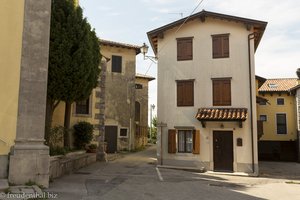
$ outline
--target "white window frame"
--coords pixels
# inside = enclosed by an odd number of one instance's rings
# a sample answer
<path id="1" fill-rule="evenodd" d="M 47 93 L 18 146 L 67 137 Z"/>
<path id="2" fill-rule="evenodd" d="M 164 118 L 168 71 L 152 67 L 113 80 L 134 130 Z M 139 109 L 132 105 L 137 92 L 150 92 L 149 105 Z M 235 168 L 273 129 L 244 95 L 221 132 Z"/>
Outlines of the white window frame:
<path id="1" fill-rule="evenodd" d="M 120 132 L 118 134 L 119 138 L 128 138 L 129 136 L 129 128 L 127 127 L 120 127 L 118 132 Z M 125 136 L 121 136 L 121 129 L 126 129 L 127 131 L 127 135 Z"/>

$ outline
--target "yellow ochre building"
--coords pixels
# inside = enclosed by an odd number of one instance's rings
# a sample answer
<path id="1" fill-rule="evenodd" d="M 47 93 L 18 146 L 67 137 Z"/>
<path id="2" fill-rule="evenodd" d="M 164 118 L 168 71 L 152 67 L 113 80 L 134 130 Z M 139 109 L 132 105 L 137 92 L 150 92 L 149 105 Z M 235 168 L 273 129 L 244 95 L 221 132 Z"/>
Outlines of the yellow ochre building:
<path id="1" fill-rule="evenodd" d="M 297 159 L 298 146 L 296 112 L 296 101 L 295 96 L 291 89 L 298 85 L 298 81 L 297 78 L 292 78 L 264 79 L 261 77 L 256 77 L 258 89 L 257 92 L 258 98 L 267 100 L 265 101 L 259 101 L 257 105 L 257 119 L 263 123 L 263 133 L 258 142 L 258 152 L 260 160 L 271 160 L 292 161 L 296 161 Z"/>

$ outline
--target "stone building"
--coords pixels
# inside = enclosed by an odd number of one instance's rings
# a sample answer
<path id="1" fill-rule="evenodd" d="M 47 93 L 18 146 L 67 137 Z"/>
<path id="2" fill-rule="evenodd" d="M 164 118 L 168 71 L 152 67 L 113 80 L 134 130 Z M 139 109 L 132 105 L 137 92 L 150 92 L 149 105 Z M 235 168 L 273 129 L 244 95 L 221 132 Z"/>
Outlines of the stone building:
<path id="1" fill-rule="evenodd" d="M 136 75 L 136 55 L 140 53 L 140 47 L 138 46 L 100 39 L 99 44 L 102 57 L 100 78 L 98 86 L 92 92 L 89 98 L 83 101 L 73 103 L 72 108 L 71 127 L 81 121 L 87 121 L 94 125 L 94 142 L 102 141 L 103 138 L 107 144 L 107 153 L 114 153 L 121 150 L 131 150 L 146 144 L 147 140 L 148 125 L 148 82 L 154 79 L 153 77 L 141 75 Z M 56 109 L 53 116 L 53 126 L 59 125 L 63 125 L 65 104 L 62 102 Z M 136 105 L 139 105 L 140 111 L 140 117 L 136 121 Z M 102 137 L 100 140 L 98 136 Z"/>
<path id="2" fill-rule="evenodd" d="M 105 40 L 100 40 L 101 54 L 108 59 L 105 75 L 105 117 L 105 140 L 107 143 L 107 153 L 113 153 L 120 150 L 129 150 L 134 149 L 135 139 L 135 84 L 136 62 L 136 57 L 140 52 L 140 47 L 133 45 L 116 42 Z"/>
<path id="3" fill-rule="evenodd" d="M 135 147 L 138 148 L 146 145 L 148 141 L 148 107 L 149 109 L 148 102 L 148 83 L 156 78 L 149 76 L 137 73 L 136 76 L 136 86 L 135 111 L 135 120 L 136 126 L 135 143 Z"/>

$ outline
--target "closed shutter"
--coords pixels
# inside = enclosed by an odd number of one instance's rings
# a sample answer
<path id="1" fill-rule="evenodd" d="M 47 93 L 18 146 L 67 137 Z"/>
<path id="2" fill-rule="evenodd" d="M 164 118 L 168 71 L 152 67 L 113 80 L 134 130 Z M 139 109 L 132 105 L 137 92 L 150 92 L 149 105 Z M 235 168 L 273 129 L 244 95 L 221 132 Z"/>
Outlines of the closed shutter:
<path id="1" fill-rule="evenodd" d="M 219 37 L 214 37 L 212 38 L 213 46 L 212 44 L 213 48 L 213 58 L 217 58 L 221 57 L 222 53 L 221 40 L 221 38 Z"/>
<path id="2" fill-rule="evenodd" d="M 221 97 L 222 99 L 221 94 L 222 96 L 221 91 L 221 83 L 217 80 L 213 80 L 213 106 L 216 106 L 221 105 L 222 100 Z"/>
<path id="3" fill-rule="evenodd" d="M 229 39 L 228 34 L 227 36 L 223 36 L 222 39 L 223 39 L 222 43 L 223 49 L 223 57 L 229 57 Z"/>
<path id="4" fill-rule="evenodd" d="M 231 104 L 231 81 L 229 80 L 213 80 L 213 106 L 230 106 Z"/>
<path id="5" fill-rule="evenodd" d="M 222 83 L 222 105 L 229 106 L 231 105 L 231 84 L 230 80 L 223 80 Z"/>
<path id="6" fill-rule="evenodd" d="M 184 89 L 185 92 L 184 105 L 189 106 L 193 106 L 194 104 L 194 82 L 192 81 L 188 81 L 190 82 L 186 82 Z"/>
<path id="7" fill-rule="evenodd" d="M 182 82 L 177 82 L 177 106 L 181 106 L 185 103 L 183 101 L 184 95 L 184 83 Z"/>
<path id="8" fill-rule="evenodd" d="M 194 130 L 193 133 L 193 154 L 200 154 L 200 130 Z"/>
<path id="9" fill-rule="evenodd" d="M 194 104 L 194 80 L 188 80 L 184 81 L 177 81 L 177 106 L 193 106 Z"/>
<path id="10" fill-rule="evenodd" d="M 178 38 L 177 41 L 177 59 L 178 61 L 185 60 L 192 60 L 193 58 L 193 51 L 192 38 Z"/>
<path id="11" fill-rule="evenodd" d="M 176 130 L 174 129 L 169 129 L 168 132 L 168 153 L 176 153 Z"/>
<path id="12" fill-rule="evenodd" d="M 229 57 L 229 34 L 223 34 L 219 35 L 213 35 L 212 38 L 212 44 L 213 58 L 225 58 Z"/>

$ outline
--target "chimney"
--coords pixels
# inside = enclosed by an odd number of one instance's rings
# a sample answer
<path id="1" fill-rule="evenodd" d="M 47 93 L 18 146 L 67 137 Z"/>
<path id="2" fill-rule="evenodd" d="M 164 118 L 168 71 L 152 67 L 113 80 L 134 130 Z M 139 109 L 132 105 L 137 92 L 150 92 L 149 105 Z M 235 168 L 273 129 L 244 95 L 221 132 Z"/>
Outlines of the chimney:
<path id="1" fill-rule="evenodd" d="M 298 84 L 300 84 L 300 68 L 298 68 L 296 72 L 296 73 L 298 77 Z"/>

